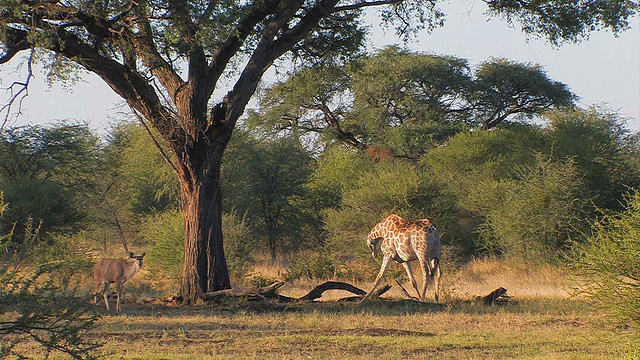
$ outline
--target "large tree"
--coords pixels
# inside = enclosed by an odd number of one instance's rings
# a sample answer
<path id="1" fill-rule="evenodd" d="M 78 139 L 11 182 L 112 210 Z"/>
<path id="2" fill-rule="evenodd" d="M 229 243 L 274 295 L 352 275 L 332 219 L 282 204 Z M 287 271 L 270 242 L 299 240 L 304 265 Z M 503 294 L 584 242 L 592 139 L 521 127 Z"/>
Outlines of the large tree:
<path id="1" fill-rule="evenodd" d="M 0 189 L 10 206 L 0 219 L 0 232 L 9 233 L 14 226 L 19 236 L 24 229 L 15 223 L 22 224 L 31 219 L 36 224 L 40 223 L 40 236 L 50 238 L 51 234 L 67 233 L 77 231 L 83 227 L 93 201 L 97 186 L 95 176 L 101 172 L 100 157 L 102 153 L 101 145 L 98 138 L 92 134 L 87 124 L 55 124 L 47 127 L 37 126 L 22 126 L 6 128 L 0 135 Z"/>
<path id="2" fill-rule="evenodd" d="M 166 155 L 180 180 L 181 203 L 185 224 L 185 258 L 181 294 L 187 302 L 196 301 L 204 292 L 231 287 L 222 246 L 220 171 L 221 160 L 233 130 L 264 74 L 277 61 L 289 53 L 306 61 L 326 61 L 357 52 L 367 29 L 361 22 L 362 9 L 380 7 L 384 21 L 396 24 L 398 33 L 405 34 L 440 25 L 443 15 L 437 8 L 438 0 L 315 0 L 199 1 L 123 0 L 101 1 L 69 0 L 0 0 L 0 64 L 6 63 L 21 52 L 36 49 L 42 54 L 53 54 L 49 63 L 55 69 L 76 65 L 96 74 L 124 99 L 143 124 L 156 129 L 171 151 Z M 628 21 L 638 10 L 638 3 L 630 1 L 612 3 L 608 0 L 578 1 L 557 0 L 528 2 L 520 1 L 486 0 L 491 15 L 522 22 L 524 32 L 546 35 L 554 43 L 579 40 L 595 29 L 608 28 L 618 32 L 629 27 Z M 225 95 L 215 96 L 216 90 L 225 90 L 229 78 L 232 83 Z"/>
<path id="3" fill-rule="evenodd" d="M 339 141 L 349 146 L 361 149 L 376 146 L 389 149 L 394 156 L 416 159 L 431 147 L 442 144 L 446 138 L 470 126 L 493 128 L 504 122 L 541 114 L 552 109 L 571 107 L 575 97 L 563 83 L 550 79 L 540 66 L 501 59 L 491 59 L 483 62 L 474 70 L 466 60 L 454 57 L 415 53 L 392 46 L 382 50 L 371 56 L 362 56 L 344 65 L 314 66 L 302 69 L 284 81 L 275 84 L 264 91 L 258 111 L 252 112 L 247 123 L 278 132 L 283 130 L 306 135 L 306 139 L 316 138 L 324 142 Z"/>
<path id="4" fill-rule="evenodd" d="M 268 249 L 272 262 L 276 261 L 277 251 L 289 245 L 294 248 L 307 239 L 304 232 L 314 220 L 305 209 L 309 208 L 303 199 L 308 193 L 305 188 L 311 173 L 311 160 L 309 155 L 293 137 L 279 137 L 272 139 L 255 139 L 251 133 L 243 134 L 237 131 L 233 141 L 227 150 L 227 154 L 240 161 L 232 164 L 227 163 L 223 164 L 223 189 L 225 193 L 225 203 L 232 202 L 236 212 L 244 214 L 255 232 L 254 237 L 262 240 Z"/>

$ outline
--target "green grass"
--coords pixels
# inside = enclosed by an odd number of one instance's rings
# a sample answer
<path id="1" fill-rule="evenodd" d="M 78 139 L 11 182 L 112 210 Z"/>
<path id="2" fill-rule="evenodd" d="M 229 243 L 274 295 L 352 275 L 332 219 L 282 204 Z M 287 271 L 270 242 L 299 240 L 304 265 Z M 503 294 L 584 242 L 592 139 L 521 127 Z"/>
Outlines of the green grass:
<path id="1" fill-rule="evenodd" d="M 187 307 L 173 306 L 162 302 L 146 303 L 142 301 L 135 281 L 145 284 L 144 277 L 136 278 L 126 289 L 128 296 L 121 315 L 105 314 L 89 336 L 105 343 L 97 355 L 106 359 L 171 359 L 190 360 L 213 359 L 424 359 L 640 359 L 640 335 L 636 329 L 613 323 L 584 299 L 569 297 L 567 289 L 573 285 L 555 268 L 523 269 L 505 262 L 474 261 L 460 269 L 447 273 L 441 304 L 389 299 L 362 304 L 334 302 L 280 304 L 235 300 L 221 303 Z M 505 286 L 512 297 L 507 305 L 488 306 L 473 300 L 480 295 L 485 295 L 498 286 Z M 288 284 L 280 291 L 287 296 L 302 296 L 322 280 L 305 283 Z M 37 344 L 27 344 L 23 354 L 36 358 L 45 358 Z M 386 296 L 397 299 L 402 296 L 395 286 Z M 323 300 L 333 300 L 350 294 L 335 292 Z M 369 289 L 370 283 L 355 285 Z M 55 353 L 51 358 L 65 358 Z"/>
<path id="2" fill-rule="evenodd" d="M 611 325 L 600 315 L 589 312 L 588 303 L 575 300 L 539 300 L 522 301 L 504 306 L 488 306 L 461 301 L 450 305 L 422 304 L 406 301 L 374 302 L 366 305 L 328 303 L 294 304 L 287 307 L 232 303 L 191 307 L 124 305 L 124 315 L 106 315 L 91 335 L 106 341 L 100 355 L 110 359 L 334 359 L 400 359 L 432 357 L 450 359 L 495 359 L 510 358 L 533 359 L 611 359 L 631 358 L 638 353 L 636 331 Z"/>

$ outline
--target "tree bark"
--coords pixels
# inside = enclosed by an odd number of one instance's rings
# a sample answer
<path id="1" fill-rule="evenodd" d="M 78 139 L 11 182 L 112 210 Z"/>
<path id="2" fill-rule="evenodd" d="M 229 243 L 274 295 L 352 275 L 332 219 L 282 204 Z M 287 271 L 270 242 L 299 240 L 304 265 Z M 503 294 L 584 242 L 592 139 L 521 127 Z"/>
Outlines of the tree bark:
<path id="1" fill-rule="evenodd" d="M 222 198 L 220 178 L 222 155 L 228 141 L 225 136 L 207 140 L 206 146 L 197 142 L 186 148 L 179 158 L 179 175 L 181 186 L 181 203 L 184 220 L 185 237 L 184 242 L 185 259 L 182 278 L 181 295 L 185 303 L 195 303 L 198 299 L 202 299 L 204 293 L 231 288 L 229 276 L 224 253 L 222 227 Z M 200 141 L 206 141 L 201 136 Z"/>

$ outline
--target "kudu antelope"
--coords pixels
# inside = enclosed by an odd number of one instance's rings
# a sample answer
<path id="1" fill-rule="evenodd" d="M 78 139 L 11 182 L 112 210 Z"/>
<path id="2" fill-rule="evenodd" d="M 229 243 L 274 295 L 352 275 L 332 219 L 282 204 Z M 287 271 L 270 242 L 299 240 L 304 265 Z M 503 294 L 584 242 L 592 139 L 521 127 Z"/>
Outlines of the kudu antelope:
<path id="1" fill-rule="evenodd" d="M 110 310 L 108 299 L 110 284 L 115 283 L 117 296 L 116 307 L 118 313 L 121 309 L 121 298 L 123 284 L 137 273 L 142 266 L 143 257 L 145 256 L 145 251 L 139 256 L 135 256 L 133 252 L 129 252 L 129 257 L 136 260 L 131 263 L 124 259 L 102 259 L 95 264 L 94 269 L 94 303 L 97 303 L 97 298 L 100 285 L 104 282 L 104 287 L 102 292 L 107 310 Z"/>

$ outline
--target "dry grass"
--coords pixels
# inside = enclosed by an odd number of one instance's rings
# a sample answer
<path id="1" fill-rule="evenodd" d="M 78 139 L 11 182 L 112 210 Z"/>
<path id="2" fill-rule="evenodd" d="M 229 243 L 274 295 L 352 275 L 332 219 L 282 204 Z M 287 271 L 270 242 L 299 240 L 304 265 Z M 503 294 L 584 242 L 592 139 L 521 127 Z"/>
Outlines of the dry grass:
<path id="1" fill-rule="evenodd" d="M 425 303 L 403 300 L 397 289 L 387 295 L 395 300 L 377 301 L 361 305 L 335 302 L 280 304 L 234 300 L 227 302 L 188 307 L 171 306 L 167 304 L 125 303 L 122 315 L 105 315 L 91 335 L 106 342 L 99 356 L 111 359 L 291 359 L 406 359 L 434 357 L 448 359 L 604 359 L 639 358 L 638 334 L 635 330 L 610 323 L 600 314 L 590 311 L 589 302 L 568 297 L 571 282 L 557 269 L 547 266 L 534 270 L 523 269 L 516 264 L 492 260 L 476 260 L 455 271 L 444 272 L 445 296 L 443 304 Z M 473 300 L 477 295 L 484 295 L 500 285 L 507 288 L 512 298 L 509 304 L 501 306 L 487 306 Z M 301 296 L 323 280 L 288 283 L 280 292 L 290 296 Z M 284 268 L 262 265 L 253 272 L 265 277 L 279 277 Z M 349 294 L 332 294 L 323 300 L 335 299 Z M 42 355 L 32 348 L 28 355 L 37 357 Z M 354 284 L 367 290 L 371 283 Z M 126 291 L 137 291 L 137 286 Z"/>
<path id="2" fill-rule="evenodd" d="M 445 281 L 445 288 L 452 298 L 466 298 L 477 295 L 485 295 L 499 287 L 504 287 L 509 291 L 509 295 L 519 298 L 541 298 L 566 299 L 571 295 L 573 285 L 565 274 L 556 267 L 549 265 L 540 265 L 534 268 L 528 268 L 520 263 L 515 261 L 488 259 L 474 259 L 460 269 Z"/>
<path id="3" fill-rule="evenodd" d="M 638 351 L 633 331 L 616 327 L 606 322 L 597 314 L 585 312 L 586 303 L 524 300 L 514 304 L 498 307 L 467 303 L 455 303 L 442 306 L 401 301 L 374 302 L 365 305 L 328 303 L 312 304 L 294 304 L 287 307 L 265 307 L 247 303 L 219 304 L 184 308 L 160 305 L 148 306 L 127 304 L 124 315 L 105 316 L 92 336 L 106 341 L 100 355 L 109 359 L 361 359 L 405 359 L 435 357 L 447 359 L 496 359 L 511 358 L 534 359 L 611 359 L 632 358 L 633 351 Z"/>
<path id="4" fill-rule="evenodd" d="M 483 296 L 500 287 L 506 288 L 509 295 L 519 298 L 534 298 L 566 299 L 571 296 L 573 285 L 565 274 L 559 268 L 549 265 L 540 265 L 533 269 L 524 266 L 516 261 L 500 260 L 485 258 L 472 260 L 458 269 L 452 269 L 443 263 L 443 269 L 441 295 L 444 301 L 469 300 L 479 296 Z M 384 277 L 387 284 L 392 284 L 392 289 L 383 297 L 388 298 L 403 298 L 403 294 L 392 279 L 393 274 L 400 275 L 398 279 L 410 294 L 415 295 L 413 290 L 406 277 L 404 271 L 398 264 L 392 264 Z M 272 266 L 267 260 L 262 260 L 253 268 L 252 275 L 270 279 L 281 279 L 286 271 L 286 262 L 279 262 Z M 291 297 L 301 297 L 324 280 L 305 279 L 286 284 L 281 292 Z M 325 294 L 319 301 L 332 301 L 350 295 L 343 291 L 332 291 Z M 375 269 L 369 276 L 371 280 L 367 282 L 353 282 L 354 285 L 366 291 L 370 289 L 377 273 Z M 422 281 L 420 270 L 414 267 L 414 273 L 418 282 Z M 431 286 L 428 291 L 429 296 L 433 296 L 433 289 Z"/>

